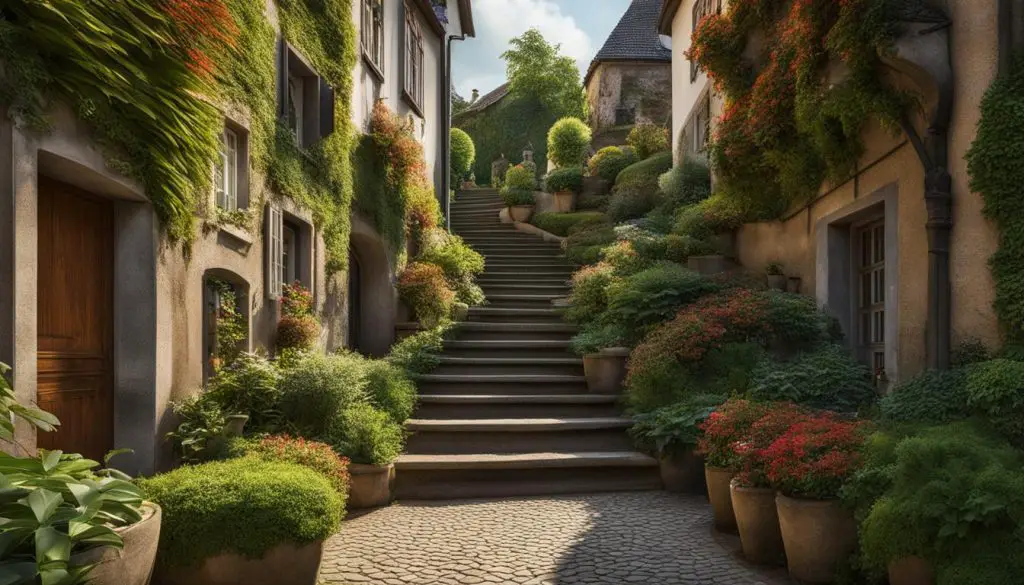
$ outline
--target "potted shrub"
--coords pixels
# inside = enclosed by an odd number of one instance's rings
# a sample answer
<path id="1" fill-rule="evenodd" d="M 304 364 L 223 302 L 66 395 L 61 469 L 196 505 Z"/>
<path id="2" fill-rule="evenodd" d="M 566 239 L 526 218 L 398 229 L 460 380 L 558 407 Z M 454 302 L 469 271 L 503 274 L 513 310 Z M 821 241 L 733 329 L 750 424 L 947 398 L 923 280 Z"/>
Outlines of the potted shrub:
<path id="1" fill-rule="evenodd" d="M 839 419 L 834 413 L 823 412 L 796 423 L 763 451 L 767 479 L 778 492 L 776 500 L 789 573 L 794 579 L 811 583 L 829 583 L 834 580 L 837 567 L 856 549 L 857 531 L 852 512 L 842 506 L 838 498 L 840 489 L 863 462 L 862 451 L 869 427 L 866 422 Z"/>
<path id="2" fill-rule="evenodd" d="M 627 362 L 631 351 L 625 347 L 602 348 L 596 353 L 585 354 L 583 358 L 584 366 L 584 373 L 588 389 L 591 393 L 600 394 L 617 394 L 621 392 L 627 375 Z"/>
<path id="3" fill-rule="evenodd" d="M 769 289 L 781 291 L 786 291 L 787 285 L 787 279 L 785 273 L 784 275 L 783 267 L 780 263 L 775 262 L 767 264 L 766 273 Z"/>
<path id="4" fill-rule="evenodd" d="M 302 465 L 269 461 L 256 457 L 242 458 L 183 467 L 141 482 L 145 494 L 164 509 L 164 521 L 154 582 L 158 585 L 315 585 L 325 540 L 338 529 L 343 512 L 343 499 L 324 475 Z"/>
<path id="5" fill-rule="evenodd" d="M 582 165 L 590 149 L 592 134 L 591 130 L 587 124 L 578 118 L 566 117 L 555 122 L 549 130 L 547 137 L 547 157 L 558 167 L 573 167 Z"/>
<path id="6" fill-rule="evenodd" d="M 583 173 L 582 167 L 566 167 L 551 171 L 545 178 L 545 191 L 553 194 L 556 211 L 560 213 L 565 213 L 573 211 L 575 207 L 575 198 L 582 189 Z"/>
<path id="7" fill-rule="evenodd" d="M 514 221 L 523 223 L 528 222 L 535 206 L 535 198 L 533 192 L 536 186 L 536 173 L 526 166 L 521 164 L 510 168 L 506 174 L 505 181 L 500 192 L 503 201 L 508 208 L 510 216 Z"/>
<path id="8" fill-rule="evenodd" d="M 791 403 L 776 403 L 769 406 L 765 414 L 752 425 L 744 440 L 734 445 L 737 456 L 737 474 L 730 484 L 732 502 L 744 555 L 749 561 L 760 564 L 781 564 L 786 559 L 779 522 L 776 501 L 776 493 L 767 480 L 766 469 L 765 449 L 797 422 L 804 420 L 808 414 L 806 410 Z"/>
<path id="9" fill-rule="evenodd" d="M 6 522 L 1 525 L 0 574 L 16 583 L 59 583 L 63 585 L 147 585 L 153 570 L 161 524 L 161 508 L 143 500 L 142 493 L 127 475 L 112 469 L 99 469 L 100 464 L 76 454 L 41 450 L 36 457 L 19 457 L 0 452 L 0 474 L 5 488 L 0 491 L 0 513 Z M 53 415 L 37 408 L 19 404 L 5 376 L 11 368 L 0 362 L 0 440 L 14 441 L 14 420 L 18 418 L 44 432 L 53 432 L 61 423 Z M 106 456 L 108 461 L 117 451 Z"/>
<path id="10" fill-rule="evenodd" d="M 706 493 L 703 458 L 694 452 L 700 432 L 699 425 L 724 401 L 723 397 L 709 395 L 692 397 L 674 405 L 636 416 L 634 425 L 630 430 L 631 435 L 640 447 L 651 451 L 658 457 L 663 485 L 667 491 L 677 493 Z"/>
<path id="11" fill-rule="evenodd" d="M 705 475 L 710 503 L 713 509 L 715 525 L 720 530 L 734 532 L 738 529 L 732 503 L 730 486 L 740 460 L 732 445 L 745 439 L 752 425 L 764 415 L 767 409 L 766 405 L 743 399 L 730 399 L 712 413 L 700 426 L 702 434 L 698 442 L 698 453 L 705 457 Z"/>
<path id="12" fill-rule="evenodd" d="M 394 461 L 403 449 L 404 437 L 402 426 L 384 412 L 364 402 L 347 407 L 337 419 L 336 424 L 330 435 L 330 441 L 336 450 L 352 460 L 349 470 L 351 475 L 351 487 L 349 495 L 349 508 L 356 509 L 377 507 L 389 503 L 391 498 L 391 477 Z"/>

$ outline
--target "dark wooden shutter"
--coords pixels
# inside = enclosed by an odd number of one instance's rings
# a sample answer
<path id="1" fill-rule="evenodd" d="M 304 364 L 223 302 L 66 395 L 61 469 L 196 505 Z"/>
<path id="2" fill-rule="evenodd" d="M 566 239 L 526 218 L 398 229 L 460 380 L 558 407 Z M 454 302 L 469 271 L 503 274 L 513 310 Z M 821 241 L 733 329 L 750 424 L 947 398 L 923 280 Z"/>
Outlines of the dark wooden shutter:
<path id="1" fill-rule="evenodd" d="M 283 120 L 287 120 L 288 114 L 288 90 L 289 70 L 288 63 L 289 61 L 287 44 L 283 37 L 278 40 L 276 53 L 277 75 L 277 110 L 279 119 Z"/>
<path id="2" fill-rule="evenodd" d="M 335 126 L 335 92 L 333 88 L 322 79 L 319 84 L 320 92 L 320 138 L 325 138 L 334 132 Z"/>

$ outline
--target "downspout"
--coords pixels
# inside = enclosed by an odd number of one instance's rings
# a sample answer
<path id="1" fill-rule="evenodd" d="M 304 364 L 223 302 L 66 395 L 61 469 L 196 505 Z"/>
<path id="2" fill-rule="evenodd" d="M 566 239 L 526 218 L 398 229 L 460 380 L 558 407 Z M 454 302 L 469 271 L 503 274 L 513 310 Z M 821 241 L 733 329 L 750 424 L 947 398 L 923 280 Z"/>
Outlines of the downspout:
<path id="1" fill-rule="evenodd" d="M 452 178 L 450 174 L 450 143 L 452 116 L 452 78 L 451 55 L 452 41 L 462 41 L 466 40 L 466 34 L 447 36 L 442 42 L 442 49 L 445 61 L 445 74 L 441 92 L 442 96 L 443 120 L 441 153 L 442 165 L 441 198 L 442 208 L 444 215 L 446 228 L 450 230 L 450 195 Z"/>

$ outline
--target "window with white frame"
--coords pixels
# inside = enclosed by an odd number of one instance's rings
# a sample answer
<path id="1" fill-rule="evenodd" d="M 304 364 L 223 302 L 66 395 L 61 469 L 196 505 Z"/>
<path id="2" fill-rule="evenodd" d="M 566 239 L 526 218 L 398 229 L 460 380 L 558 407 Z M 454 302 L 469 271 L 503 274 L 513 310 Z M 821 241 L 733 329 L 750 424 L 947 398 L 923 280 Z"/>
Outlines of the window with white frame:
<path id="1" fill-rule="evenodd" d="M 227 211 L 236 211 L 239 207 L 240 141 L 237 133 L 226 127 L 223 132 L 216 161 L 214 167 L 214 184 L 215 202 L 218 207 Z"/>
<path id="2" fill-rule="evenodd" d="M 859 346 L 861 357 L 879 378 L 884 376 L 886 347 L 885 328 L 886 275 L 885 270 L 885 228 L 884 221 L 880 220 L 856 227 L 854 231 L 857 279 L 857 325 Z"/>
<path id="3" fill-rule="evenodd" d="M 362 0 L 361 31 L 361 46 L 364 57 L 369 61 L 379 75 L 383 75 L 384 61 L 383 5 L 383 0 Z"/>
<path id="4" fill-rule="evenodd" d="M 405 46 L 404 57 L 405 64 L 404 81 L 404 94 L 407 100 L 418 112 L 422 111 L 424 92 L 424 76 L 423 67 L 424 55 L 422 30 L 419 22 L 416 17 L 414 8 L 406 4 L 405 9 L 405 37 L 404 42 Z"/>
<path id="5" fill-rule="evenodd" d="M 278 299 L 282 294 L 284 285 L 298 282 L 308 288 L 312 288 L 312 267 L 308 262 L 313 256 L 312 246 L 313 232 L 309 224 L 273 205 L 268 205 L 266 212 L 265 250 L 266 294 L 269 299 Z"/>
<path id="6" fill-rule="evenodd" d="M 266 212 L 265 250 L 266 292 L 267 297 L 271 299 L 277 299 L 281 297 L 284 279 L 283 216 L 282 210 L 270 204 Z"/>
<path id="7" fill-rule="evenodd" d="M 721 13 L 722 8 L 722 4 L 721 0 L 695 0 L 692 15 L 692 23 L 691 38 L 702 20 L 709 15 Z M 691 71 L 690 80 L 692 84 L 696 80 L 700 69 L 696 62 L 691 60 Z"/>

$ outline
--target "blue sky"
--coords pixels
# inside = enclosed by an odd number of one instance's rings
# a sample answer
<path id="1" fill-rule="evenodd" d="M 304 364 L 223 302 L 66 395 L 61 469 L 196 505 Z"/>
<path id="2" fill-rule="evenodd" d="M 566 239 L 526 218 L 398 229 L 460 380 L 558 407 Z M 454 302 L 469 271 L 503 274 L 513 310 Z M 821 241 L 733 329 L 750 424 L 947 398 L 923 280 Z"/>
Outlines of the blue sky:
<path id="1" fill-rule="evenodd" d="M 505 81 L 505 64 L 500 58 L 510 39 L 521 34 L 532 27 L 538 28 L 549 41 L 561 43 L 562 53 L 575 58 L 582 74 L 628 6 L 631 0 L 473 0 L 474 20 L 477 34 L 476 38 L 453 43 L 453 76 L 457 91 L 468 100 L 474 87 L 484 94 Z"/>

